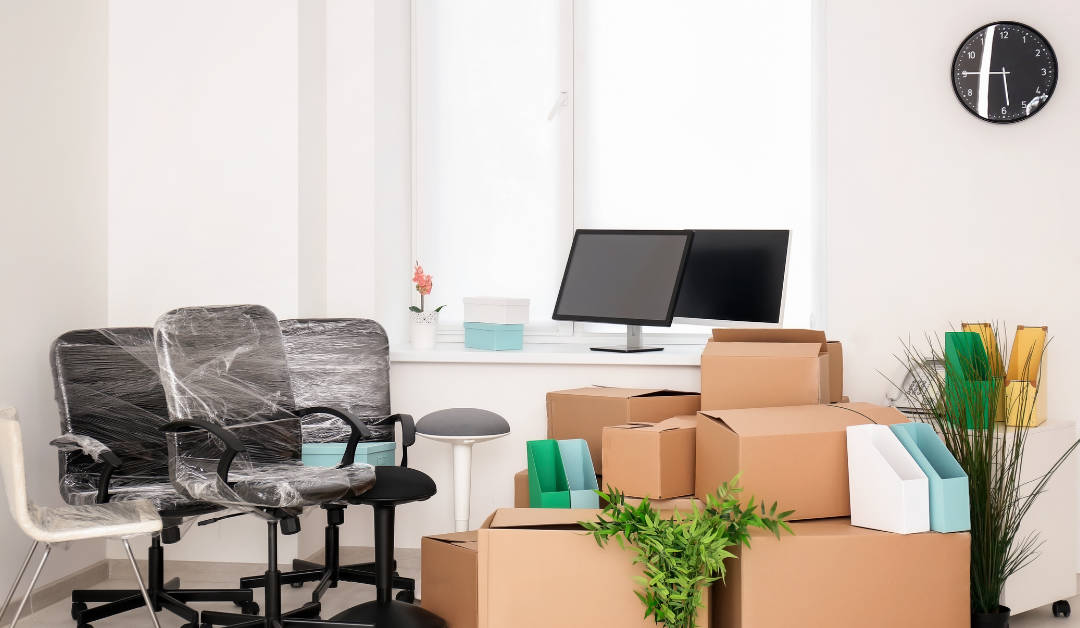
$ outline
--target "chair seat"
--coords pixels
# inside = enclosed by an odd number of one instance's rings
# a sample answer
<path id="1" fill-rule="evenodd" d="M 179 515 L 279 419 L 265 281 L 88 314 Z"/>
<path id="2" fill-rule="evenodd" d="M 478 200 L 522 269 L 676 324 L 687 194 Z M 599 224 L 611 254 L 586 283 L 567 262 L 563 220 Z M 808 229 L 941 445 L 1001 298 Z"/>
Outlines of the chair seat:
<path id="1" fill-rule="evenodd" d="M 348 467 L 334 468 L 295 466 L 277 466 L 269 465 L 239 472 L 235 483 L 230 480 L 231 489 L 247 503 L 271 507 L 291 507 L 304 506 L 346 499 L 364 492 L 374 481 L 373 466 L 365 464 L 355 464 Z"/>
<path id="2" fill-rule="evenodd" d="M 78 506 L 63 506 L 54 508 L 40 507 L 30 504 L 28 510 L 36 530 L 31 536 L 40 542 L 54 543 L 104 537 L 127 537 L 154 533 L 162 530 L 162 521 L 154 505 L 148 499 L 113 503 Z"/>
<path id="3" fill-rule="evenodd" d="M 149 500 L 162 516 L 185 517 L 206 514 L 223 510 L 221 506 L 195 501 L 179 494 L 167 479 L 135 477 L 114 477 L 109 485 L 109 503 L 142 500 Z M 70 474 L 62 478 L 60 485 L 61 494 L 67 504 L 78 506 L 97 504 L 97 475 L 81 474 Z"/>
<path id="4" fill-rule="evenodd" d="M 451 408 L 437 411 L 429 414 L 420 419 L 416 424 L 417 433 L 424 436 L 443 437 L 487 437 L 510 434 L 510 427 L 507 421 L 501 416 L 489 411 L 475 408 Z"/>
<path id="5" fill-rule="evenodd" d="M 436 494 L 437 490 L 436 484 L 429 476 L 417 470 L 405 467 L 393 466 L 374 466 L 376 479 L 374 486 L 356 497 L 349 499 L 350 504 L 392 505 L 425 500 Z"/>

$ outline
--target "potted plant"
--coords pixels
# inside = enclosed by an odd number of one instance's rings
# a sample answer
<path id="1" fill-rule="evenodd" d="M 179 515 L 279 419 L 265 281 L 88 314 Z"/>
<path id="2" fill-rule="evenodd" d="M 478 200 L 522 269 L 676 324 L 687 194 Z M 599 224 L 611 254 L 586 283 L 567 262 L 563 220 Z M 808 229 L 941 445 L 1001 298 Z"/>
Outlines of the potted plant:
<path id="1" fill-rule="evenodd" d="M 608 492 L 596 491 L 608 504 L 594 522 L 579 522 L 604 548 L 613 536 L 623 548 L 627 542 L 638 553 L 633 562 L 644 565 L 644 576 L 637 579 L 644 590 L 635 592 L 645 607 L 645 615 L 668 628 L 695 628 L 698 608 L 702 608 L 703 588 L 725 576 L 724 560 L 734 555 L 726 549 L 737 545 L 750 546 L 748 527 L 753 526 L 769 530 L 779 538 L 780 528 L 792 533 L 785 520 L 793 511 L 776 514 L 776 504 L 766 513 L 764 504 L 755 505 L 753 497 L 745 509 L 738 499 L 737 477 L 730 483 L 724 483 L 714 496 L 708 495 L 705 510 L 699 510 L 695 504 L 691 513 L 676 512 L 671 518 L 661 518 L 646 497 L 637 507 L 626 504 L 623 493 L 608 485 Z"/>
<path id="2" fill-rule="evenodd" d="M 927 336 L 929 354 L 919 351 L 910 342 L 905 344 L 903 355 L 898 357 L 908 371 L 910 383 L 902 391 L 918 408 L 916 419 L 931 424 L 968 476 L 971 530 L 970 598 L 973 627 L 1008 627 L 1010 609 L 1000 604 L 1002 588 L 1009 577 L 1037 558 L 1039 544 L 1037 532 L 1018 539 L 1017 534 L 1022 521 L 1055 472 L 1080 442 L 1074 443 L 1046 474 L 1029 483 L 1022 483 L 1020 478 L 1028 429 L 1024 428 L 1007 428 L 997 420 L 1006 410 L 1005 382 L 999 356 L 1008 355 L 1004 344 L 973 353 L 976 357 L 954 352 L 949 357 L 941 342 Z M 1034 413 L 1034 401 L 1021 397 L 1008 410 L 1014 413 Z M 1032 364 L 1029 354 L 1024 365 L 1024 376 L 1039 373 L 1039 364 Z M 992 337 L 1004 339 L 1004 334 L 996 333 Z"/>
<path id="3" fill-rule="evenodd" d="M 414 274 L 412 279 L 415 289 L 420 295 L 420 307 L 410 306 L 410 336 L 412 348 L 417 349 L 431 349 L 435 346 L 437 335 L 439 313 L 445 305 L 441 306 L 430 311 L 425 311 L 425 297 L 431 293 L 433 282 L 432 276 L 424 274 L 424 270 L 417 262 L 414 268 Z"/>

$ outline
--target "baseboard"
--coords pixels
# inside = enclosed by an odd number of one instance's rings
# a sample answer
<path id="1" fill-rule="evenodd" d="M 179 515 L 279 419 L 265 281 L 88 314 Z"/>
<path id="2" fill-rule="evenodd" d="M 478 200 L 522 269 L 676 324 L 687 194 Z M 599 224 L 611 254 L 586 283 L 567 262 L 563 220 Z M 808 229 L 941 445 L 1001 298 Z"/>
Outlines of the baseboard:
<path id="1" fill-rule="evenodd" d="M 71 590 L 89 588 L 109 578 L 111 565 L 109 560 L 101 560 L 79 571 L 44 585 L 38 586 L 32 593 L 23 612 L 23 618 L 36 611 L 66 599 L 70 600 Z M 14 616 L 20 602 L 22 598 L 14 598 L 4 616 L 0 618 L 0 626 L 9 625 Z M 33 564 L 24 577 L 24 583 L 28 581 L 32 574 Z"/>

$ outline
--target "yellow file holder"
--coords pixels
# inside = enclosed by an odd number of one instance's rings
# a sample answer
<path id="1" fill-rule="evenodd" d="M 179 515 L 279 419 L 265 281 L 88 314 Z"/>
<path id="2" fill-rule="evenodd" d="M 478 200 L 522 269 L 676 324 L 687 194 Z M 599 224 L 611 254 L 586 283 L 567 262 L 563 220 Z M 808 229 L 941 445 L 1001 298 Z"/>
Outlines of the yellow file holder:
<path id="1" fill-rule="evenodd" d="M 1006 410 L 1006 425 L 1017 427 L 1036 427 L 1047 420 L 1046 399 L 1047 364 L 1048 356 L 1045 348 L 1047 331 L 1047 327 L 1030 327 L 1018 326 L 1011 353 L 1005 382 Z"/>

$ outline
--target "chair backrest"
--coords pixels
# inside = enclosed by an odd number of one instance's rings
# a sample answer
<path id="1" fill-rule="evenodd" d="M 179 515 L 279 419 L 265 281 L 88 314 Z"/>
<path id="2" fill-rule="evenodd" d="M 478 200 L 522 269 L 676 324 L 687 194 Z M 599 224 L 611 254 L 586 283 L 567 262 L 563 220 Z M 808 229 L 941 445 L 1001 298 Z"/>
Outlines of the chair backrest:
<path id="1" fill-rule="evenodd" d="M 162 315 L 154 327 L 154 343 L 171 419 L 198 419 L 213 422 L 228 428 L 248 447 L 248 457 L 252 463 L 301 464 L 301 423 L 293 413 L 295 408 L 279 322 L 267 307 L 256 305 L 182 307 Z"/>
<path id="2" fill-rule="evenodd" d="M 81 330 L 65 333 L 52 344 L 50 356 L 56 399 L 59 408 L 62 433 L 91 437 L 107 446 L 124 461 L 124 465 L 113 474 L 113 478 L 127 478 L 125 486 L 137 486 L 143 478 L 147 484 L 169 479 L 166 438 L 158 428 L 169 420 L 165 394 L 159 377 L 151 327 Z M 80 486 L 94 489 L 103 464 L 78 451 L 61 451 L 59 455 L 61 492 L 65 493 L 65 487 Z M 73 502 L 66 493 L 65 500 Z"/>
<path id="3" fill-rule="evenodd" d="M 16 522 L 25 533 L 36 539 L 38 530 L 30 515 L 30 510 L 33 506 L 28 499 L 26 487 L 25 470 L 21 433 L 17 412 L 14 407 L 0 405 L 0 473 L 2 473 L 9 509 Z"/>
<path id="4" fill-rule="evenodd" d="M 370 427 L 374 441 L 394 441 L 394 425 L 386 422 L 390 414 L 389 361 L 389 344 L 385 330 L 374 320 L 353 318 L 349 319 L 287 319 L 280 322 L 293 394 L 298 408 L 325 406 L 348 410 Z M 352 430 L 343 420 L 327 415 L 316 414 L 303 417 L 303 439 L 305 443 L 347 442 Z"/>

